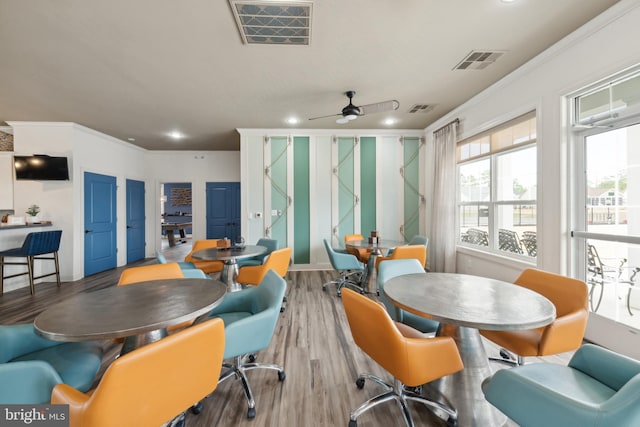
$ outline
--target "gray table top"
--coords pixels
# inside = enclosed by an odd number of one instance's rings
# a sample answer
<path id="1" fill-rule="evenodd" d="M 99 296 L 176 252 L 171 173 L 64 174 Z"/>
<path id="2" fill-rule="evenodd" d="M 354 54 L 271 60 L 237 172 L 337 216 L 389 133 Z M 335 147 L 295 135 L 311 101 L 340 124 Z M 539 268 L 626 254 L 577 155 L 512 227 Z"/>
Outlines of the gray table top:
<path id="1" fill-rule="evenodd" d="M 444 323 L 460 326 L 490 330 L 507 330 L 530 329 L 547 325 L 555 319 L 555 306 L 545 297 L 526 288 L 507 282 L 471 275 L 444 273 L 419 273 L 399 276 L 391 279 L 384 284 L 384 293 L 394 304 L 412 313 L 425 316 Z"/>
<path id="2" fill-rule="evenodd" d="M 387 239 L 379 239 L 377 244 L 369 243 L 367 238 L 363 240 L 356 240 L 345 242 L 345 246 L 349 246 L 358 248 L 371 249 L 390 249 L 394 248 L 398 246 L 402 246 L 407 244 L 406 242 Z"/>
<path id="3" fill-rule="evenodd" d="M 80 341 L 110 339 L 137 335 L 164 328 L 190 320 L 207 313 L 221 302 L 226 292 L 226 287 L 221 281 L 205 279 L 169 279 L 144 282 L 123 286 L 116 286 L 89 293 L 78 295 L 53 305 L 36 317 L 34 324 L 36 332 L 45 338 L 60 341 Z"/>
<path id="4" fill-rule="evenodd" d="M 263 254 L 267 252 L 267 248 L 263 246 L 253 245 L 246 245 L 244 246 L 232 246 L 229 248 L 211 248 L 198 251 L 192 254 L 192 257 L 196 259 L 209 261 L 216 260 L 223 261 L 246 258 Z"/>

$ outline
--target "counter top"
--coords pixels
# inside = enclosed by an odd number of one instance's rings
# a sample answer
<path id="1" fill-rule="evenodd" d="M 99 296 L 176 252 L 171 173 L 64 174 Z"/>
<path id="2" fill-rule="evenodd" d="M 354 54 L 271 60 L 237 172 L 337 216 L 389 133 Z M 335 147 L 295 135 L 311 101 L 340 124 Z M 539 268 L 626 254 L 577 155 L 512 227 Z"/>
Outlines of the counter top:
<path id="1" fill-rule="evenodd" d="M 38 223 L 22 224 L 16 225 L 12 224 L 0 223 L 0 231 L 4 230 L 13 229 L 30 228 L 41 227 L 45 227 L 52 226 L 52 222 L 50 221 L 43 221 Z"/>

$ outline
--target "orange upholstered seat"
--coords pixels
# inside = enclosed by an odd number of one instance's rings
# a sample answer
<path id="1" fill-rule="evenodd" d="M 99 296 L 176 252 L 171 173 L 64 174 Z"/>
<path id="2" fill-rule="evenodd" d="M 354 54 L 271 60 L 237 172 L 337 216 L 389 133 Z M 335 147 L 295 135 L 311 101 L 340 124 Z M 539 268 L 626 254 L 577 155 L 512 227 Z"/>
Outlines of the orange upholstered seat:
<path id="1" fill-rule="evenodd" d="M 407 403 L 407 399 L 419 402 L 447 413 L 451 421 L 457 420 L 457 414 L 454 409 L 407 390 L 405 386 L 415 387 L 461 370 L 463 366 L 455 341 L 450 337 L 429 337 L 406 325 L 395 323 L 382 305 L 346 287 L 342 292 L 342 299 L 349 324 L 355 343 L 377 363 L 396 378 L 395 388 L 376 377 L 366 374 L 361 374 L 356 382 L 358 387 L 363 388 L 366 378 L 386 388 L 385 393 L 370 399 L 351 413 L 349 425 L 355 425 L 358 416 L 367 410 L 381 402 L 392 399 L 397 401 L 403 409 L 403 414 L 407 425 L 413 425 Z"/>
<path id="2" fill-rule="evenodd" d="M 344 236 L 345 245 L 348 252 L 354 255 L 362 262 L 366 264 L 368 261 L 371 253 L 371 249 L 361 248 L 357 248 L 346 246 L 347 243 L 351 241 L 360 241 L 365 239 L 361 234 L 348 234 Z"/>
<path id="3" fill-rule="evenodd" d="M 192 254 L 196 252 L 204 249 L 217 248 L 217 243 L 219 239 L 209 239 L 207 240 L 199 240 L 195 241 L 193 245 L 192 250 L 184 259 L 185 262 L 189 262 L 194 263 L 195 267 L 203 271 L 207 274 L 218 272 L 222 271 L 224 265 L 224 261 L 208 261 L 198 260 L 192 257 Z"/>
<path id="4" fill-rule="evenodd" d="M 257 266 L 244 266 L 240 268 L 237 281 L 242 284 L 259 285 L 268 271 L 272 269 L 281 277 L 285 278 L 287 272 L 290 264 L 291 259 L 292 249 L 287 247 L 281 249 L 275 250 L 270 253 L 264 264 Z"/>
<path id="5" fill-rule="evenodd" d="M 145 426 L 159 426 L 171 420 L 211 393 L 217 386 L 221 368 L 225 341 L 224 324 L 221 319 L 212 319 L 132 351 L 118 358 L 108 367 L 96 389 L 91 393 L 83 393 L 66 384 L 57 384 L 52 393 L 51 404 L 69 404 L 70 427 Z"/>
<path id="6" fill-rule="evenodd" d="M 586 326 L 588 315 L 588 287 L 583 281 L 535 269 L 525 269 L 514 283 L 542 294 L 556 306 L 556 320 L 547 326 L 531 330 L 499 331 L 480 330 L 483 336 L 505 349 L 517 355 L 517 364 L 523 364 L 525 356 L 543 356 L 575 350 L 581 346 Z"/>
<path id="7" fill-rule="evenodd" d="M 380 263 L 386 260 L 399 259 L 417 259 L 423 267 L 426 263 L 427 250 L 426 246 L 422 244 L 418 245 L 413 245 L 399 246 L 394 249 L 393 253 L 389 256 L 381 256 L 377 257 L 376 262 L 376 270 Z"/>

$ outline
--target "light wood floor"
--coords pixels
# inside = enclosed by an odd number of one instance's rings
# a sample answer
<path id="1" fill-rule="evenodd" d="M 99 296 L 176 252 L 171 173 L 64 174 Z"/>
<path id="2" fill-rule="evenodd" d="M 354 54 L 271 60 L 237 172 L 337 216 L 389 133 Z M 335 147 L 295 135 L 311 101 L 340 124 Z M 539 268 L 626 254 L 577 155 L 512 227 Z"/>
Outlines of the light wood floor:
<path id="1" fill-rule="evenodd" d="M 191 426 L 250 426 L 254 427 L 271 426 L 346 426 L 352 409 L 381 390 L 369 382 L 361 391 L 353 384 L 359 372 L 368 372 L 390 381 L 390 376 L 369 358 L 353 343 L 342 305 L 334 290 L 322 292 L 322 284 L 336 276 L 332 271 L 292 271 L 288 273 L 287 307 L 280 319 L 270 346 L 257 354 L 258 361 L 283 365 L 286 372 L 286 380 L 280 383 L 274 370 L 252 370 L 248 375 L 256 399 L 257 417 L 251 421 L 246 419 L 246 405 L 241 385 L 237 380 L 230 379 L 219 385 L 215 392 L 204 401 L 204 411 L 198 415 L 188 414 L 186 425 Z M 11 291 L 0 297 L 0 325 L 29 322 L 50 305 L 78 293 L 88 292 L 115 285 L 124 266 L 73 282 L 64 282 L 59 290 L 53 282 L 36 285 L 36 296 L 30 296 L 28 288 Z M 399 407 L 392 403 L 386 403 L 367 412 L 358 419 L 358 426 L 403 426 Z M 420 405 L 410 404 L 416 425 L 425 426 L 445 426 L 444 422 Z M 182 260 L 191 247 L 190 242 L 162 250 L 168 260 Z M 119 345 L 105 341 L 104 369 L 119 351 Z M 567 363 L 568 354 L 544 359 L 553 363 Z M 155 259 L 147 259 L 134 265 L 154 263 Z M 488 343 L 488 351 L 496 353 L 495 347 Z"/>

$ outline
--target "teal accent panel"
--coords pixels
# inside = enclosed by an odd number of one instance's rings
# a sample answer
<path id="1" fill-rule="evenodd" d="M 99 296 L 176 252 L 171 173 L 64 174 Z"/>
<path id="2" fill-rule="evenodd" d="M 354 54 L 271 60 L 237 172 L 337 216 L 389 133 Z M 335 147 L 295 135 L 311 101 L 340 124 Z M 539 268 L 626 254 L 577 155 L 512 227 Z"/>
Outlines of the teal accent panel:
<path id="1" fill-rule="evenodd" d="M 288 205 L 287 188 L 287 137 L 270 137 L 271 149 L 271 163 L 270 167 L 271 185 L 271 212 L 266 213 L 271 216 L 271 238 L 278 240 L 279 244 L 283 247 L 288 245 L 287 234 L 287 209 Z M 277 214 L 273 215 L 274 210 Z"/>
<path id="2" fill-rule="evenodd" d="M 294 216 L 293 220 L 294 224 L 293 249 L 293 260 L 295 264 L 310 264 L 310 198 L 309 155 L 310 151 L 309 142 L 309 137 L 294 137 L 293 142 L 294 169 L 293 190 L 293 212 Z"/>
<path id="3" fill-rule="evenodd" d="M 338 194 L 338 214 L 339 218 L 338 231 L 340 237 L 345 235 L 354 233 L 354 205 L 355 201 L 354 186 L 354 155 L 355 139 L 351 138 L 338 138 L 338 179 L 339 183 Z"/>
<path id="4" fill-rule="evenodd" d="M 361 234 L 368 236 L 372 230 L 376 230 L 376 137 L 362 137 L 360 140 L 360 158 L 361 198 Z"/>
<path id="5" fill-rule="evenodd" d="M 419 158 L 420 142 L 419 138 L 404 138 L 403 150 L 404 156 L 404 234 L 407 241 L 419 233 L 420 196 L 419 189 L 419 173 L 420 169 Z"/>

